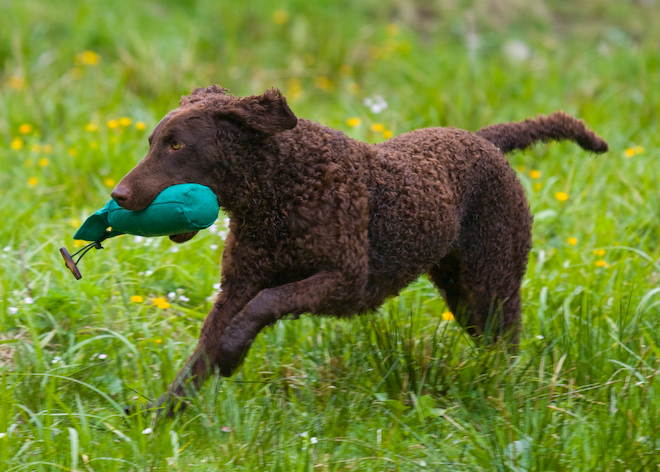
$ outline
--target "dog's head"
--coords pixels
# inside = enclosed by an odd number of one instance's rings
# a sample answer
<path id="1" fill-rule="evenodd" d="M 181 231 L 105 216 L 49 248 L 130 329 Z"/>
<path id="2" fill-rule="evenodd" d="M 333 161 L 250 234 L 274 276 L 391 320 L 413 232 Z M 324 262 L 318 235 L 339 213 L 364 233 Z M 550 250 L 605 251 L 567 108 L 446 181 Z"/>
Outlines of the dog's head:
<path id="1" fill-rule="evenodd" d="M 146 155 L 116 186 L 111 195 L 121 207 L 130 210 L 143 210 L 166 188 L 175 184 L 194 183 L 208 186 L 215 192 L 222 206 L 223 186 L 228 184 L 225 180 L 233 174 L 232 170 L 249 164 L 242 157 L 258 146 L 266 146 L 270 138 L 276 134 L 296 127 L 297 119 L 278 90 L 272 88 L 261 95 L 238 98 L 227 94 L 225 89 L 215 86 L 197 89 L 190 95 L 182 98 L 179 107 L 166 115 L 158 124 L 149 137 L 150 148 Z"/>

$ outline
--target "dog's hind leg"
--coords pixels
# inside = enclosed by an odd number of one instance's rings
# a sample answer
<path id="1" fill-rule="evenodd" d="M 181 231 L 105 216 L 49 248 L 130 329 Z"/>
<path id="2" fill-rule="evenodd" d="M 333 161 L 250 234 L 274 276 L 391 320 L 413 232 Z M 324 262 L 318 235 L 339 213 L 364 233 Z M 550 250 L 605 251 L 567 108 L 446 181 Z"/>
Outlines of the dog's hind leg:
<path id="1" fill-rule="evenodd" d="M 429 279 L 433 282 L 440 291 L 450 311 L 457 316 L 459 312 L 459 304 L 461 304 L 461 310 L 465 309 L 464 305 L 466 297 L 465 289 L 461 281 L 461 266 L 459 258 L 455 253 L 444 258 L 428 272 Z"/>
<path id="2" fill-rule="evenodd" d="M 521 301 L 520 288 L 531 244 L 531 217 L 522 188 L 511 170 L 499 182 L 493 178 L 488 183 L 490 188 L 486 187 L 471 199 L 472 209 L 467 210 L 461 222 L 461 230 L 454 252 L 439 261 L 429 272 L 430 279 L 445 293 L 445 298 L 457 321 L 473 335 L 483 336 L 487 342 L 505 335 L 512 344 L 517 344 L 520 328 Z"/>
<path id="3" fill-rule="evenodd" d="M 469 264 L 464 264 L 458 256 L 452 255 L 443 259 L 428 272 L 429 278 L 438 288 L 458 323 L 471 335 L 475 337 L 483 337 L 488 343 L 505 334 L 511 343 L 517 344 L 520 322 L 520 282 L 497 277 L 498 280 L 491 279 L 487 273 L 480 270 L 470 270 Z M 497 268 L 483 269 L 488 270 L 493 270 L 497 272 Z"/>

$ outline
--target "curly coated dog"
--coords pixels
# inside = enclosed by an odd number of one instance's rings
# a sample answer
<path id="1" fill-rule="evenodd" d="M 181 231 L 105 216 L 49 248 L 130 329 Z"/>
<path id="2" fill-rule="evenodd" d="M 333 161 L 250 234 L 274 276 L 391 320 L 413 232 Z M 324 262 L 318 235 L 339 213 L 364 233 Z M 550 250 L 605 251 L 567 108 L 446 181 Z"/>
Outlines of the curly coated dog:
<path id="1" fill-rule="evenodd" d="M 561 112 L 520 122 L 489 126 L 475 133 L 453 128 L 425 128 L 400 135 L 374 146 L 350 138 L 338 131 L 295 116 L 277 89 L 249 97 L 234 97 L 218 86 L 196 89 L 160 121 L 149 138 L 150 148 L 145 158 L 118 183 L 111 196 L 125 209 L 142 210 L 167 186 L 193 182 L 211 187 L 231 221 L 222 258 L 221 291 L 204 322 L 198 345 L 162 400 L 182 395 L 189 381 L 198 387 L 215 367 L 228 377 L 236 368 L 260 330 L 287 315 L 310 314 L 348 316 L 373 310 L 425 273 L 442 294 L 458 322 L 473 335 L 491 340 L 503 335 L 517 344 L 521 312 L 520 288 L 530 250 L 532 219 L 523 188 L 503 154 L 543 141 L 572 140 L 588 151 L 607 152 L 607 144 L 583 123 Z M 194 237 L 194 232 L 170 237 L 178 243 Z"/>

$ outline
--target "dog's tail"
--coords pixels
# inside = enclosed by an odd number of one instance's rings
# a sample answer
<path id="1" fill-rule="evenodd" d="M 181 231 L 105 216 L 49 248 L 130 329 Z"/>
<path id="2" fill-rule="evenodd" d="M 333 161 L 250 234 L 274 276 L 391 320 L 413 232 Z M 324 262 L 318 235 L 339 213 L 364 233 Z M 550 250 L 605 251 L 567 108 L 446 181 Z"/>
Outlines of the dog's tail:
<path id="1" fill-rule="evenodd" d="M 486 139 L 494 144 L 505 154 L 517 149 L 526 149 L 538 141 L 546 142 L 550 141 L 571 140 L 580 145 L 583 149 L 599 153 L 607 152 L 608 146 L 606 142 L 587 127 L 585 123 L 561 111 L 557 111 L 548 116 L 540 116 L 534 119 L 527 119 L 521 122 L 504 123 L 488 126 L 480 130 L 475 134 Z"/>

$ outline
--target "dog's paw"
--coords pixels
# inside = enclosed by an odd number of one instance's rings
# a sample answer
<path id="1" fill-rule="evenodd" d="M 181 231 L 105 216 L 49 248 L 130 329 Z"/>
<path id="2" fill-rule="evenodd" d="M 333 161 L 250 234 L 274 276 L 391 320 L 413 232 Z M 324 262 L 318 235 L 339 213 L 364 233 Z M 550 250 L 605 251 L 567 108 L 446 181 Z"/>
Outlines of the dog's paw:
<path id="1" fill-rule="evenodd" d="M 169 236 L 169 239 L 174 242 L 180 244 L 190 240 L 191 239 L 199 232 L 197 231 L 190 231 L 192 232 L 188 232 Z"/>

